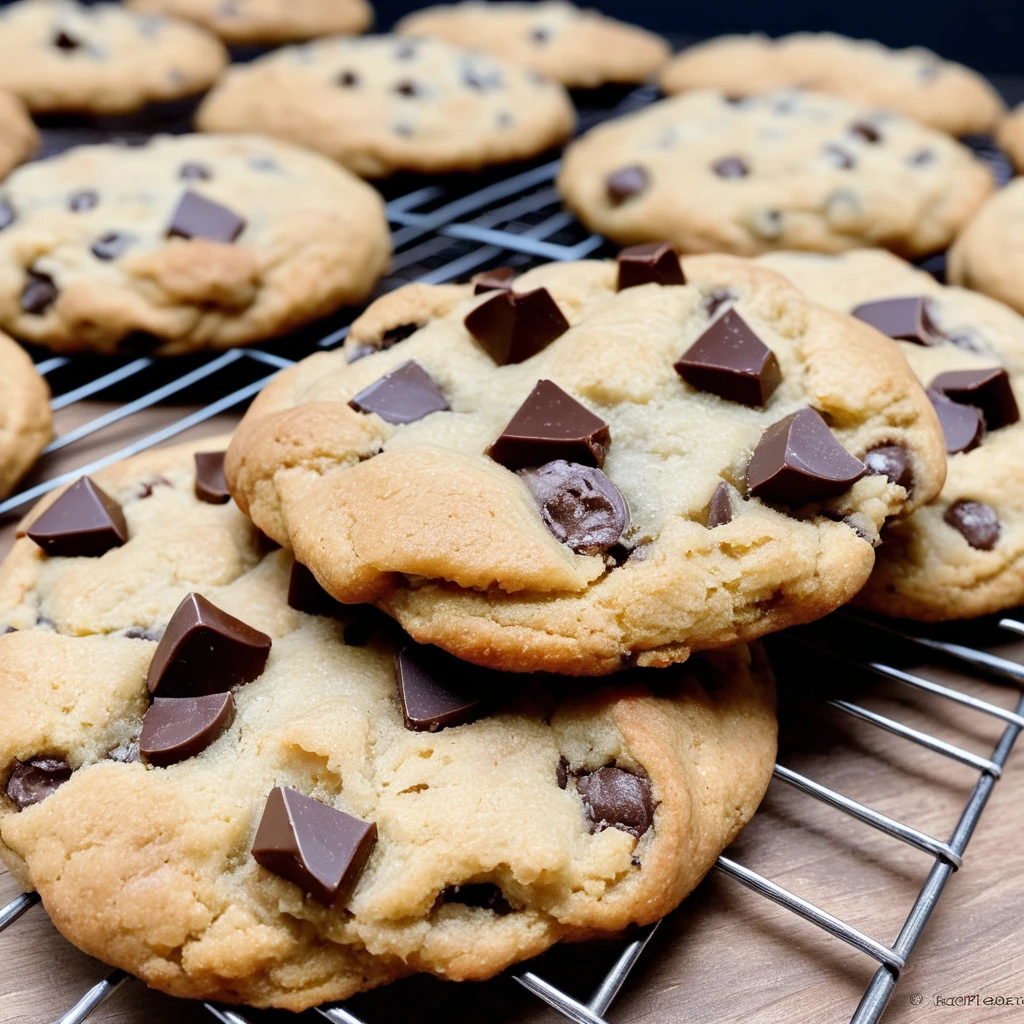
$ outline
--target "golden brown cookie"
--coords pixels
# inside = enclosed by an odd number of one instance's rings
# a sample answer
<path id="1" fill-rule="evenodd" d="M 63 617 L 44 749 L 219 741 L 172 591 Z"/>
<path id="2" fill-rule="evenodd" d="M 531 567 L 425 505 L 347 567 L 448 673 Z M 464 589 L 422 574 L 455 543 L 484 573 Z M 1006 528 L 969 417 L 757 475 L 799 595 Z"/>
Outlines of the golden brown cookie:
<path id="1" fill-rule="evenodd" d="M 52 438 L 50 392 L 47 383 L 37 372 L 30 358 L 14 341 L 0 331 L 0 497 L 5 496 L 34 463 L 42 450 Z"/>
<path id="2" fill-rule="evenodd" d="M 16 98 L 8 93 L 0 91 L 0 180 L 7 176 L 16 166 L 28 158 L 38 148 L 39 136 L 22 103 Z M 4 214 L 0 208 L 0 232 L 4 226 Z"/>

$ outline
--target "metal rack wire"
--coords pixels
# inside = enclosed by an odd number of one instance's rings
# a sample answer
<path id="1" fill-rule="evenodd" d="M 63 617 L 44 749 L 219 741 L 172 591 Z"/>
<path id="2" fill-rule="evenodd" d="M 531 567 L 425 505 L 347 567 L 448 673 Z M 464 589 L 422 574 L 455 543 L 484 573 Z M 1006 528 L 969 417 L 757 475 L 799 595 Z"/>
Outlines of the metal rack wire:
<path id="1" fill-rule="evenodd" d="M 793 651 L 812 651 L 817 661 L 863 677 L 879 677 L 906 689 L 927 693 L 1004 725 L 1002 735 L 988 756 L 979 755 L 849 700 L 836 698 L 825 702 L 834 710 L 973 769 L 978 776 L 953 832 L 945 839 L 927 834 L 781 764 L 775 767 L 774 779 L 926 855 L 934 863 L 897 937 L 891 944 L 865 933 L 726 855 L 717 859 L 716 870 L 875 960 L 879 966 L 851 1018 L 851 1024 L 876 1024 L 951 874 L 963 866 L 967 845 L 1024 723 L 1024 697 L 1012 711 L 900 667 L 897 659 L 873 660 L 831 642 L 836 626 L 859 635 L 858 651 L 881 650 L 893 643 L 956 663 L 964 673 L 1024 686 L 1024 666 L 985 649 L 841 612 L 822 625 L 789 632 L 771 640 L 772 660 L 785 680 Z M 604 240 L 587 232 L 561 208 L 553 184 L 558 164 L 553 160 L 471 187 L 431 183 L 391 197 L 387 207 L 396 253 L 384 291 L 410 280 L 438 283 L 459 279 L 485 268 L 505 263 L 524 268 L 539 260 L 572 260 L 607 252 Z M 170 400 L 199 404 L 193 411 L 103 457 L 25 488 L 0 504 L 0 515 L 11 514 L 63 483 L 161 443 L 217 415 L 243 407 L 275 373 L 312 351 L 339 346 L 346 337 L 350 315 L 343 315 L 283 341 L 194 361 L 157 361 L 145 356 L 109 361 L 38 358 L 38 369 L 52 382 L 57 412 L 89 398 L 111 401 L 111 409 L 57 438 L 46 453 L 71 448 Z M 629 940 L 587 1002 L 579 1001 L 529 968 L 513 972 L 515 981 L 575 1024 L 604 1024 L 606 1015 L 657 929 L 655 923 Z M 90 990 L 60 1018 L 60 1024 L 79 1024 L 129 977 L 117 969 Z M 0 933 L 39 902 L 36 894 L 24 894 L 0 910 Z M 308 1012 L 302 1019 L 311 1023 L 322 1017 L 339 1024 L 370 1024 L 340 1005 Z M 225 1024 L 249 1024 L 244 1012 L 207 1004 L 209 1015 Z M 993 628 L 1007 637 L 1024 635 L 1024 615 L 999 618 Z M 652 90 L 640 89 L 626 97 L 615 113 L 653 100 Z M 587 125 L 607 113 L 584 118 Z"/>

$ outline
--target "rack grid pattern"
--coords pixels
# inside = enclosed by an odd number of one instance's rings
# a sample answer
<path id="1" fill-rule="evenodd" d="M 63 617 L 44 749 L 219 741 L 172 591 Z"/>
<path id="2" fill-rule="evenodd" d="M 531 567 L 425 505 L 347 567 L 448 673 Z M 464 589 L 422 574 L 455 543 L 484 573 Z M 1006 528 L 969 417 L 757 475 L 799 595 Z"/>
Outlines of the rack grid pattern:
<path id="1" fill-rule="evenodd" d="M 851 1019 L 851 1024 L 874 1024 L 880 1019 L 909 958 L 951 874 L 963 866 L 966 847 L 1024 724 L 1024 696 L 1013 711 L 870 657 L 852 659 L 831 651 L 817 628 L 806 628 L 776 637 L 772 648 L 797 648 L 823 659 L 838 659 L 862 677 L 877 676 L 903 687 L 928 693 L 1002 723 L 1004 731 L 989 756 L 982 756 L 845 699 L 828 700 L 830 708 L 974 769 L 978 779 L 948 839 L 926 834 L 785 766 L 776 765 L 775 779 L 931 857 L 934 864 L 895 941 L 887 945 L 723 854 L 715 865 L 718 871 L 872 958 L 879 965 Z M 553 183 L 559 163 L 551 160 L 467 191 L 432 183 L 392 198 L 387 207 L 396 254 L 382 292 L 412 280 L 435 283 L 457 280 L 499 263 L 524 268 L 543 260 L 573 260 L 610 251 L 602 238 L 589 233 L 561 208 Z M 164 402 L 204 400 L 197 409 L 101 458 L 27 488 L 0 503 L 0 516 L 19 510 L 57 486 L 163 442 L 219 414 L 239 409 L 276 373 L 312 351 L 338 347 L 348 334 L 348 317 L 279 343 L 235 350 L 201 360 L 192 368 L 143 356 L 110 362 L 41 357 L 36 366 L 53 384 L 55 412 L 88 399 L 117 399 L 107 412 L 63 434 L 48 447 L 47 453 L 69 448 Z M 518 983 L 575 1024 L 605 1024 L 606 1015 L 656 930 L 657 924 L 642 929 L 627 943 L 586 1004 L 526 968 L 512 974 Z M 872 650 L 891 638 L 958 664 L 962 671 L 1024 687 L 1024 666 L 981 649 L 908 632 L 844 611 L 832 617 L 878 641 L 861 643 L 861 650 Z M 90 990 L 60 1018 L 59 1024 L 80 1024 L 129 977 L 117 969 Z M 40 900 L 32 893 L 21 895 L 0 910 L 0 932 L 13 925 Z M 301 1019 L 311 1024 L 321 1017 L 339 1024 L 368 1024 L 340 1005 L 307 1012 Z M 211 1017 L 225 1024 L 249 1024 L 244 1012 L 205 1003 Z M 617 114 L 650 102 L 656 94 L 647 88 L 634 91 L 613 111 Z M 1006 636 L 1024 636 L 1024 618 L 1003 617 L 996 626 Z M 583 128 L 609 114 L 605 113 L 583 118 Z"/>

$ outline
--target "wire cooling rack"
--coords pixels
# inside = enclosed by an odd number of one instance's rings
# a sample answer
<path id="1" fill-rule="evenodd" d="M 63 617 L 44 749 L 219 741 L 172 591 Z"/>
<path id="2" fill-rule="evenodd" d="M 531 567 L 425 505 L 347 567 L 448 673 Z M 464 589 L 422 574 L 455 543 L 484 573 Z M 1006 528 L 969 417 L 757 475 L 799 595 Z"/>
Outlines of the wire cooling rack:
<path id="1" fill-rule="evenodd" d="M 876 961 L 878 966 L 850 1020 L 854 1024 L 878 1022 L 951 874 L 963 866 L 967 845 L 1024 724 L 1024 697 L 1013 711 L 900 666 L 921 654 L 957 666 L 962 675 L 1024 686 L 1024 665 L 992 651 L 993 637 L 1024 637 L 1024 614 L 1009 614 L 970 631 L 964 642 L 874 621 L 845 610 L 814 626 L 786 632 L 766 642 L 782 686 L 799 686 L 810 656 L 815 670 L 860 681 L 879 677 L 901 689 L 926 693 L 959 710 L 969 710 L 1003 725 L 1001 737 L 987 756 L 959 747 L 929 730 L 917 729 L 844 697 L 824 701 L 833 710 L 972 769 L 978 776 L 952 833 L 945 839 L 923 832 L 782 764 L 775 766 L 774 779 L 931 858 L 933 865 L 895 940 L 889 943 L 866 933 L 728 856 L 720 856 L 714 869 Z M 37 356 L 37 367 L 51 383 L 55 412 L 91 399 L 109 403 L 109 410 L 62 434 L 45 451 L 74 454 L 77 445 L 115 428 L 130 428 L 133 417 L 167 403 L 187 403 L 194 410 L 102 457 L 29 485 L 0 504 L 0 517 L 18 512 L 54 487 L 161 443 L 220 414 L 240 410 L 274 374 L 312 352 L 342 345 L 353 314 L 347 313 L 270 344 L 195 359 L 155 360 L 141 353 L 112 360 Z M 499 264 L 525 268 L 541 261 L 578 259 L 612 252 L 601 237 L 589 233 L 562 208 L 553 185 L 558 161 L 545 161 L 505 176 L 452 179 L 407 189 L 389 184 L 387 209 L 396 253 L 381 293 L 412 280 L 434 283 L 453 281 Z M 580 1001 L 530 968 L 513 970 L 515 981 L 575 1024 L 604 1024 L 606 1015 L 657 929 L 657 924 L 640 930 L 626 942 L 588 1001 Z M 90 990 L 60 1018 L 59 1024 L 79 1024 L 107 999 L 129 976 L 117 969 Z M 339 1005 L 310 1011 L 299 1019 L 310 1024 L 323 1017 L 338 1024 L 380 1024 Z M 29 892 L 0 909 L 0 932 L 11 926 L 40 900 Z M 249 1024 L 248 1012 L 204 1003 L 211 1017 L 226 1024 Z M 656 94 L 646 87 L 628 94 L 610 113 L 621 113 L 650 102 Z M 975 148 L 1003 174 L 1006 164 L 982 139 Z M 610 114 L 606 110 L 584 116 L 583 128 Z M 57 145 L 79 140 L 73 131 Z"/>

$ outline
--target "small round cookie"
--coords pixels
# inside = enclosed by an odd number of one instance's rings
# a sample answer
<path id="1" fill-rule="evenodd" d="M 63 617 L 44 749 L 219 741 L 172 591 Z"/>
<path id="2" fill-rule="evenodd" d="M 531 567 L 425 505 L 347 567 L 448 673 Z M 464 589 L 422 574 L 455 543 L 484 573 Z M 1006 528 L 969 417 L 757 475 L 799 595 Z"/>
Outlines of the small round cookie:
<path id="1" fill-rule="evenodd" d="M 39 454 L 52 438 L 50 392 L 47 383 L 37 372 L 30 358 L 14 341 L 0 331 L 0 497 L 6 496 L 17 482 L 34 463 Z"/>
<path id="2" fill-rule="evenodd" d="M 671 94 L 693 89 L 714 88 L 734 97 L 746 97 L 782 88 L 801 88 L 839 95 L 849 100 L 899 113 L 954 136 L 991 133 L 1006 108 L 998 93 L 982 75 L 920 47 L 895 50 L 873 41 L 853 39 L 830 33 L 797 33 L 773 40 L 761 34 L 725 36 L 687 48 L 665 67 L 659 80 L 663 90 Z"/>
<path id="3" fill-rule="evenodd" d="M 871 245 L 892 249 L 910 258 L 944 248 L 993 188 L 992 173 L 966 148 L 945 135 L 894 114 L 881 112 L 832 96 L 788 90 L 736 101 L 714 90 L 685 93 L 593 129 L 567 148 L 558 181 L 565 202 L 587 226 L 624 245 L 667 237 L 684 252 L 725 251 L 747 256 L 784 248 L 831 252 Z"/>
<path id="4" fill-rule="evenodd" d="M 127 0 L 127 6 L 139 12 L 171 15 L 189 20 L 208 29 L 230 44 L 275 45 L 333 34 L 357 34 L 366 30 L 373 21 L 373 10 L 367 0 Z"/>
<path id="5" fill-rule="evenodd" d="M 7 176 L 15 167 L 32 155 L 39 145 L 39 135 L 23 105 L 18 99 L 6 92 L 0 91 L 0 180 Z M 0 211 L 0 224 L 4 215 Z"/>
<path id="6" fill-rule="evenodd" d="M 253 131 L 282 138 L 318 151 L 364 177 L 382 177 L 401 170 L 434 173 L 475 170 L 487 165 L 530 158 L 566 140 L 574 130 L 575 112 L 563 87 L 526 69 L 434 39 L 379 36 L 359 39 L 331 38 L 279 50 L 249 64 L 233 66 L 204 101 L 195 119 L 200 130 L 215 132 Z"/>
<path id="7" fill-rule="evenodd" d="M 370 601 L 394 617 L 417 639 L 489 668 L 601 676 L 631 664 L 659 666 L 821 616 L 851 598 L 869 577 L 877 532 L 887 517 L 908 512 L 939 492 L 946 464 L 936 415 L 896 346 L 855 320 L 808 303 L 783 277 L 730 256 L 696 256 L 682 264 L 665 245 L 626 250 L 616 262 L 556 263 L 531 270 L 510 285 L 489 277 L 473 287 L 409 285 L 378 300 L 354 323 L 345 352 L 315 355 L 277 377 L 252 405 L 229 450 L 226 473 L 234 496 L 262 530 L 294 551 L 333 596 L 347 603 Z M 914 468 L 912 489 L 867 472 L 862 457 L 882 443 L 904 445 Z"/>
<path id="8" fill-rule="evenodd" d="M 1024 103 L 1005 117 L 999 126 L 997 133 L 997 140 L 1001 148 L 1007 153 L 1018 172 L 1024 171 Z"/>
<path id="9" fill-rule="evenodd" d="M 279 335 L 344 305 L 364 300 L 387 265 L 391 240 L 378 192 L 324 158 L 276 140 L 255 136 L 158 136 L 142 147 L 107 145 L 83 146 L 19 170 L 0 186 L 0 284 L 0 326 L 17 337 L 61 351 L 122 352 L 144 348 L 160 356 L 227 348 Z"/>
<path id="10" fill-rule="evenodd" d="M 64 0 L 23 0 L 0 8 L 0 87 L 18 95 L 34 113 L 64 112 L 103 115 L 127 114 L 153 101 L 169 101 L 209 89 L 229 60 L 225 48 L 215 37 L 191 24 L 151 15 L 140 15 L 111 3 L 87 5 Z"/>
<path id="11" fill-rule="evenodd" d="M 786 275 L 812 299 L 861 318 L 900 339 L 900 347 L 934 402 L 947 437 L 948 473 L 942 493 L 928 505 L 886 527 L 872 577 L 856 601 L 882 614 L 928 621 L 971 618 L 1024 603 L 1024 428 L 1016 402 L 1024 403 L 1024 318 L 989 298 L 960 288 L 940 286 L 930 275 L 881 250 L 863 250 L 835 257 L 796 253 L 771 254 L 758 261 Z M 890 476 L 897 479 L 907 470 L 901 453 L 880 448 L 873 456 Z"/>
<path id="12" fill-rule="evenodd" d="M 773 683 L 760 649 L 736 646 L 662 673 L 635 671 L 604 687 L 490 674 L 419 647 L 385 621 L 380 629 L 360 609 L 337 609 L 284 550 L 268 552 L 235 505 L 201 502 L 209 487 L 193 445 L 150 454 L 95 474 L 110 516 L 123 515 L 127 540 L 103 553 L 81 554 L 84 534 L 63 518 L 63 534 L 46 523 L 46 511 L 74 496 L 71 488 L 34 515 L 0 573 L 0 618 L 21 625 L 0 638 L 0 855 L 22 887 L 37 890 L 58 930 L 82 949 L 173 995 L 301 1010 L 421 971 L 454 980 L 483 979 L 558 942 L 605 936 L 659 918 L 682 901 L 753 814 L 771 778 L 776 742 Z M 59 551 L 47 556 L 31 535 Z"/>
<path id="13" fill-rule="evenodd" d="M 464 47 L 480 49 L 522 66 L 529 67 L 570 88 L 593 88 L 609 83 L 642 83 L 668 61 L 671 51 L 666 41 L 651 32 L 561 0 L 544 0 L 534 3 L 510 2 L 498 4 L 469 0 L 460 3 L 430 7 L 410 14 L 397 24 L 394 31 L 404 35 L 437 37 Z"/>

